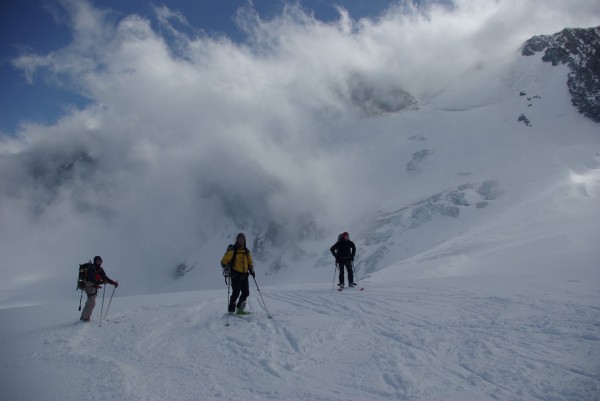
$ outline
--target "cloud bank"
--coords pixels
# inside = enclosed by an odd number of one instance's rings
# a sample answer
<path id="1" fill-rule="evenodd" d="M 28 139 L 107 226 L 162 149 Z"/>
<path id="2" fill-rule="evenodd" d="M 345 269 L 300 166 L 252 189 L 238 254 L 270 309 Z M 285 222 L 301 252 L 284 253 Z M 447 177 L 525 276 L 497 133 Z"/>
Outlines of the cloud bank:
<path id="1" fill-rule="evenodd" d="M 385 182 L 368 152 L 355 140 L 371 133 L 349 122 L 376 112 L 422 103 L 456 79 L 470 72 L 513 57 L 524 40 L 535 34 L 550 34 L 568 26 L 587 27 L 600 22 L 600 5 L 594 1 L 482 1 L 465 0 L 417 6 L 409 2 L 394 3 L 377 19 L 356 19 L 341 7 L 337 21 L 324 23 L 297 5 L 287 5 L 279 15 L 265 21 L 251 6 L 239 9 L 236 21 L 248 35 L 244 43 L 200 34 L 178 10 L 156 6 L 155 21 L 134 14 L 120 18 L 85 1 L 62 1 L 74 36 L 69 46 L 49 54 L 26 54 L 13 61 L 31 82 L 48 79 L 90 99 L 90 107 L 72 109 L 53 125 L 24 124 L 14 136 L 0 138 L 0 202 L 2 270 L 7 280 L 0 286 L 0 294 L 8 294 L 35 282 L 61 283 L 74 261 L 98 254 L 132 268 L 124 277 L 133 281 L 141 273 L 163 277 L 165 267 L 180 261 L 182 255 L 201 254 L 212 267 L 223 251 L 210 246 L 225 243 L 238 230 L 266 231 L 275 224 L 281 237 L 293 241 L 322 232 L 306 226 L 335 231 L 378 205 Z M 395 97 L 405 93 L 402 104 L 373 105 L 369 99 Z"/>

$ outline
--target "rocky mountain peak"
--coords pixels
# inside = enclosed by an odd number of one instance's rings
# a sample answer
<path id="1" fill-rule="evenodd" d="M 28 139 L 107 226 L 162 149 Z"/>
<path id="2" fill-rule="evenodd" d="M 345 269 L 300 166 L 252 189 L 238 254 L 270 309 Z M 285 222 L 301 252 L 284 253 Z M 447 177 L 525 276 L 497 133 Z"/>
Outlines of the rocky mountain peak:
<path id="1" fill-rule="evenodd" d="M 584 29 L 577 29 L 567 28 L 553 35 L 544 35 L 534 36 L 525 43 L 522 52 L 522 56 L 530 56 L 543 51 L 542 60 L 555 66 L 561 64 L 567 65 L 569 69 L 567 85 L 571 96 L 572 103 L 578 110 L 582 114 L 596 122 L 600 122 L 600 27 Z"/>

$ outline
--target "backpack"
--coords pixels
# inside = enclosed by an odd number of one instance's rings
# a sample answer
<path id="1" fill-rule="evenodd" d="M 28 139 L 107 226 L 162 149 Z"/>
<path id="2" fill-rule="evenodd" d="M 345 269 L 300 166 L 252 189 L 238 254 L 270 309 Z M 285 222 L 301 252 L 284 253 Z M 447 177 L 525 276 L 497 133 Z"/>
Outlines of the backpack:
<path id="1" fill-rule="evenodd" d="M 88 270 L 93 264 L 92 264 L 91 260 L 88 262 L 83 264 L 79 264 L 79 271 L 77 283 L 77 290 L 84 290 L 86 287 L 85 281 L 87 276 Z"/>
<path id="2" fill-rule="evenodd" d="M 237 254 L 237 246 L 236 248 L 234 244 L 229 244 L 227 247 L 225 254 L 226 253 L 231 250 L 234 250 L 232 258 L 228 265 L 223 267 L 223 275 L 226 277 L 230 277 L 231 273 L 231 269 L 233 268 Z"/>

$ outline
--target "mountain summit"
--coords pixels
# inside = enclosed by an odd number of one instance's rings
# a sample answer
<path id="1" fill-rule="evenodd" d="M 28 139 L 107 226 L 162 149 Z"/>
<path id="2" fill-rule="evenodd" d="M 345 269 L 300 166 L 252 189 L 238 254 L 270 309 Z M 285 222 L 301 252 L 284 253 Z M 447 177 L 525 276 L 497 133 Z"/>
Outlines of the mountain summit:
<path id="1" fill-rule="evenodd" d="M 560 64 L 568 65 L 569 70 L 567 83 L 571 97 L 572 103 L 578 110 L 582 114 L 596 122 L 600 122 L 600 27 L 584 29 L 565 29 L 553 35 L 546 35 L 534 36 L 525 43 L 522 52 L 523 56 L 530 56 L 543 51 L 542 60 L 556 66 Z"/>

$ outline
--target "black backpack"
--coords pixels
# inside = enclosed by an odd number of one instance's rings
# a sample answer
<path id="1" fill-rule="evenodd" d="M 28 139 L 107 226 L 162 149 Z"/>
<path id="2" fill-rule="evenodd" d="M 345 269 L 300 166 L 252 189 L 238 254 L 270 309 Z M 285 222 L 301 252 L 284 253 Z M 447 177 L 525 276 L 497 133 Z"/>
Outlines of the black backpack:
<path id="1" fill-rule="evenodd" d="M 77 290 L 84 290 L 86 287 L 85 281 L 86 281 L 88 269 L 94 264 L 90 261 L 88 262 L 83 264 L 79 264 L 79 271 L 77 283 Z"/>

